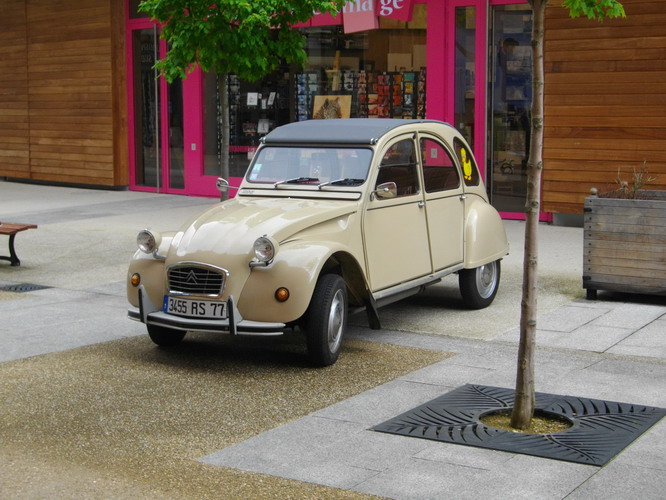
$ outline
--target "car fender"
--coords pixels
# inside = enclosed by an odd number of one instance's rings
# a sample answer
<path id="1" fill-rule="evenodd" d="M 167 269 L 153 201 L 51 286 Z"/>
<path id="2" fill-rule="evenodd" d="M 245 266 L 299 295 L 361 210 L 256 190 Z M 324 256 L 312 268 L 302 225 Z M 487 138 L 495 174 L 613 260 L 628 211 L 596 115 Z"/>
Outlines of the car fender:
<path id="1" fill-rule="evenodd" d="M 243 288 L 238 304 L 239 311 L 243 318 L 254 321 L 276 321 L 287 323 L 297 320 L 306 312 L 319 276 L 325 266 L 337 261 L 335 255 L 347 255 L 346 266 L 351 258 L 358 268 L 358 263 L 350 257 L 351 253 L 343 244 L 329 242 L 293 241 L 282 245 L 273 262 L 265 267 L 258 266 L 253 268 Z M 289 290 L 289 300 L 280 303 L 275 297 L 275 292 L 280 286 Z"/>
<path id="2" fill-rule="evenodd" d="M 475 268 L 502 258 L 509 252 L 509 246 L 504 226 L 501 217 L 495 208 L 477 196 L 470 196 L 467 201 L 465 209 L 465 217 L 464 242 L 465 252 L 464 267 L 468 269 Z"/>
<path id="3" fill-rule="evenodd" d="M 156 305 L 161 305 L 166 292 L 165 269 L 164 260 L 152 254 L 147 254 L 137 249 L 132 258 L 128 269 L 127 280 L 127 298 L 131 305 L 135 307 L 139 307 L 138 286 L 133 286 L 130 279 L 133 274 L 138 273 L 141 278 L 141 282 L 151 302 Z M 157 256 L 166 256 L 170 247 L 172 241 L 175 233 L 161 233 L 162 238 L 160 245 L 156 253 Z"/>

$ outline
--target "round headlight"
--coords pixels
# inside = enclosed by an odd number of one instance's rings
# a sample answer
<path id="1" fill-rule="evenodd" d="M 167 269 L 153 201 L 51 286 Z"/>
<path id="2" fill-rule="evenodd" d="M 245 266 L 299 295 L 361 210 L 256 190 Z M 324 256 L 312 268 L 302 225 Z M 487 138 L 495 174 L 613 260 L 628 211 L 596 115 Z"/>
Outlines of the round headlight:
<path id="1" fill-rule="evenodd" d="M 262 262 L 268 264 L 274 259 L 276 251 L 276 246 L 267 236 L 263 236 L 254 241 L 254 250 L 256 258 L 259 262 Z"/>
<path id="2" fill-rule="evenodd" d="M 146 229 L 139 232 L 137 236 L 137 245 L 139 249 L 143 252 L 147 254 L 152 254 L 156 252 L 159 246 L 161 239 L 161 237 L 157 234 L 152 233 L 150 230 Z"/>

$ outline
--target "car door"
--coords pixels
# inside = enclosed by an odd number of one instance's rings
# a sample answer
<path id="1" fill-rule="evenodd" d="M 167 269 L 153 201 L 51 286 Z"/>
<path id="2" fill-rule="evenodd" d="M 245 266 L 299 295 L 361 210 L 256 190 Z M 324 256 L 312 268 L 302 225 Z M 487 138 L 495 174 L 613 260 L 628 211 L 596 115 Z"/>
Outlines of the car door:
<path id="1" fill-rule="evenodd" d="M 418 172 L 418 158 L 414 134 L 395 138 L 382 153 L 382 159 L 375 177 L 374 190 L 383 185 L 392 186 L 391 193 L 382 195 L 373 194 L 368 202 L 363 222 L 364 240 L 366 255 L 366 263 L 371 289 L 377 291 L 429 274 L 431 270 L 431 264 L 424 199 Z"/>
<path id="2" fill-rule="evenodd" d="M 459 264 L 463 261 L 464 206 L 463 185 L 460 173 L 451 150 L 442 140 L 432 135 L 420 134 L 419 140 L 427 221 L 427 228 L 431 249 L 432 265 L 434 272 Z"/>

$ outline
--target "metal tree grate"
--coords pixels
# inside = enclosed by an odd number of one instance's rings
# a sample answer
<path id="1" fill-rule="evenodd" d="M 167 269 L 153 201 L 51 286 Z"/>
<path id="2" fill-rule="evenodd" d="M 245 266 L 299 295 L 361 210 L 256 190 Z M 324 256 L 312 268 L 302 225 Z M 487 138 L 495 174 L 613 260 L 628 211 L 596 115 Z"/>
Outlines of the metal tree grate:
<path id="1" fill-rule="evenodd" d="M 21 293 L 52 288 L 49 286 L 39 285 L 23 283 L 24 284 L 16 284 L 10 285 L 0 286 L 0 291 L 5 291 L 17 293 Z"/>
<path id="2" fill-rule="evenodd" d="M 487 386 L 468 384 L 372 428 L 375 431 L 529 455 L 591 465 L 602 466 L 610 460 L 666 414 L 666 409 L 639 405 L 541 393 L 536 393 L 536 408 L 544 412 L 554 414 L 572 422 L 573 426 L 561 432 L 549 434 L 535 434 L 515 433 L 485 425 L 479 420 L 485 413 L 513 407 L 514 390 Z"/>

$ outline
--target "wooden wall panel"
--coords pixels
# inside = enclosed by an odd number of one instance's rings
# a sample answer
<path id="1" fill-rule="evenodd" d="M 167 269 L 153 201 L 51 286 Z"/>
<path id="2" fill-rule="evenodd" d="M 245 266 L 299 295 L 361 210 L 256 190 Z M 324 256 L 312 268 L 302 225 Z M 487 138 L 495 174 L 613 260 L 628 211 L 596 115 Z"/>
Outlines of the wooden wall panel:
<path id="1" fill-rule="evenodd" d="M 9 50 L 6 43 L 0 49 L 0 171 L 1 176 L 28 178 L 41 181 L 108 186 L 127 186 L 126 120 L 122 120 L 127 110 L 119 110 L 119 103 L 126 103 L 124 79 L 124 3 L 116 0 L 12 0 L 13 7 L 3 6 L 3 16 L 0 22 L 0 37 L 11 41 L 13 48 Z M 4 134 L 4 127 L 12 130 L 12 134 Z M 4 17 L 6 11 L 15 19 Z M 9 156 L 13 159 L 11 164 L 5 159 Z"/>
<path id="2" fill-rule="evenodd" d="M 28 62 L 30 119 L 31 178 L 39 180 L 104 185 L 113 181 L 112 135 L 110 9 L 108 1 L 96 0 L 49 2 L 45 0 L 27 0 L 28 44 Z M 91 124 L 102 125 L 105 138 L 88 137 L 86 127 Z M 58 130 L 51 128 L 56 123 Z"/>
<path id="3" fill-rule="evenodd" d="M 111 60 L 112 82 L 112 100 L 111 105 L 114 166 L 114 185 L 129 186 L 128 104 L 127 91 L 126 38 L 125 15 L 125 2 L 111 0 Z"/>
<path id="4" fill-rule="evenodd" d="M 0 18 L 0 176 L 10 176 L 20 178 L 29 177 L 29 130 L 28 107 L 27 52 L 26 13 L 24 0 L 11 0 L 3 2 Z"/>
<path id="5" fill-rule="evenodd" d="M 586 19 L 571 19 L 557 1 L 547 10 L 545 57 L 546 75 L 543 209 L 550 212 L 582 213 L 584 199 L 591 187 L 613 188 L 619 169 L 624 180 L 630 180 L 633 168 L 640 169 L 645 161 L 650 172 L 659 177 L 652 187 L 666 190 L 666 64 L 666 2 L 655 0 L 622 0 L 627 15 L 625 19 L 607 20 L 602 23 Z"/>

